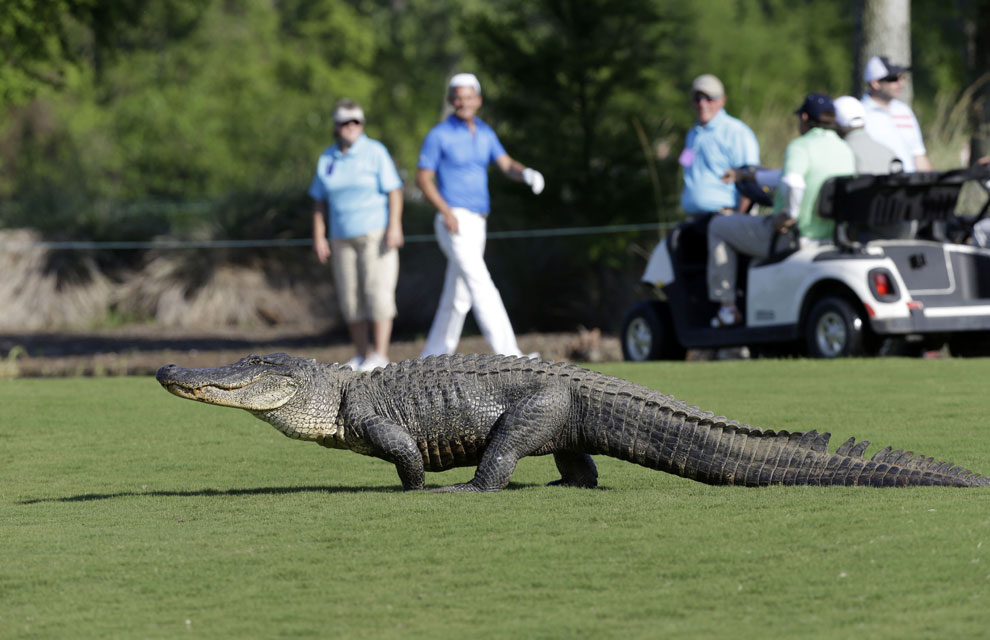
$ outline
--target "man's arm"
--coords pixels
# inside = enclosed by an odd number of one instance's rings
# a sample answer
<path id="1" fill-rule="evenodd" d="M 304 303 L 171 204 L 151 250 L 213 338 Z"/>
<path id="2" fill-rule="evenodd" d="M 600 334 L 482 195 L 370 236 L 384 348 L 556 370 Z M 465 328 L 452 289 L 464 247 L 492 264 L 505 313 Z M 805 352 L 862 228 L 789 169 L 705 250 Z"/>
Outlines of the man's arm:
<path id="1" fill-rule="evenodd" d="M 523 180 L 522 173 L 526 167 L 506 154 L 501 154 L 496 160 L 496 164 L 505 176 L 515 181 L 522 182 Z"/>
<path id="2" fill-rule="evenodd" d="M 931 162 L 927 155 L 920 155 L 914 156 L 915 167 L 917 172 L 930 172 L 934 170 Z"/>
<path id="3" fill-rule="evenodd" d="M 802 174 L 798 173 L 789 173 L 782 176 L 780 182 L 780 189 L 783 195 L 783 210 L 787 212 L 789 216 L 796 219 L 798 215 L 804 196 L 806 188 L 806 183 Z"/>
<path id="4" fill-rule="evenodd" d="M 738 166 L 748 165 L 753 166 L 759 166 L 759 154 L 760 152 L 758 140 L 752 130 L 744 124 L 740 132 L 739 131 L 740 138 L 736 143 L 742 154 L 742 158 L 736 158 L 743 161 L 736 165 Z M 749 212 L 753 205 L 753 201 L 740 193 L 739 197 L 738 210 L 744 212 Z"/>
<path id="5" fill-rule="evenodd" d="M 721 177 L 722 182 L 728 184 L 733 184 L 739 182 L 751 181 L 755 180 L 754 172 L 750 170 L 739 168 L 730 168 L 725 171 Z M 744 212 L 748 212 L 752 205 L 752 200 L 740 194 L 738 194 L 739 200 L 738 211 Z"/>
<path id="6" fill-rule="evenodd" d="M 401 187 L 388 192 L 389 219 L 385 237 L 386 247 L 389 249 L 394 249 L 401 248 L 404 244 L 404 238 L 401 221 L 403 208 L 403 200 Z"/>
<path id="7" fill-rule="evenodd" d="M 326 223 L 327 207 L 325 202 L 314 200 L 313 215 L 313 243 L 314 251 L 321 263 L 326 263 L 331 254 L 331 249 L 328 241 Z"/>
<path id="8" fill-rule="evenodd" d="M 524 183 L 530 186 L 534 194 L 539 195 L 542 191 L 545 185 L 544 179 L 541 173 L 532 168 L 528 168 L 512 158 L 507 153 L 501 155 L 496 158 L 496 163 L 505 176 L 513 180 Z"/>
<path id="9" fill-rule="evenodd" d="M 452 233 L 458 233 L 458 225 L 457 220 L 454 216 L 449 205 L 440 193 L 435 183 L 435 171 L 428 169 L 418 168 L 416 182 L 426 198 L 434 207 L 437 211 L 443 215 L 446 228 Z"/>
<path id="10" fill-rule="evenodd" d="M 753 201 L 749 198 L 739 193 L 739 200 L 738 211 L 748 213 L 752 207 Z"/>
<path id="11" fill-rule="evenodd" d="M 913 111 L 907 108 L 907 112 L 910 116 L 912 127 L 906 130 L 906 141 L 915 163 L 915 170 L 918 172 L 929 172 L 933 171 L 933 166 L 927 154 L 926 148 L 924 144 L 920 125 Z"/>

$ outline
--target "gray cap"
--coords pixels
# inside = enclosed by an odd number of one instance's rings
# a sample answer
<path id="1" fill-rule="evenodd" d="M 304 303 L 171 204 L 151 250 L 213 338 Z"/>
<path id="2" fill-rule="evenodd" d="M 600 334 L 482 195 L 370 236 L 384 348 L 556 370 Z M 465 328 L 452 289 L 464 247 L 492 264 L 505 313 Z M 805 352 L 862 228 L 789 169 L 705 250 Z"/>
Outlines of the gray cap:
<path id="1" fill-rule="evenodd" d="M 721 81 L 715 76 L 711 74 L 703 74 L 694 79 L 691 90 L 692 94 L 698 92 L 703 93 L 711 98 L 716 99 L 724 96 L 724 87 Z"/>

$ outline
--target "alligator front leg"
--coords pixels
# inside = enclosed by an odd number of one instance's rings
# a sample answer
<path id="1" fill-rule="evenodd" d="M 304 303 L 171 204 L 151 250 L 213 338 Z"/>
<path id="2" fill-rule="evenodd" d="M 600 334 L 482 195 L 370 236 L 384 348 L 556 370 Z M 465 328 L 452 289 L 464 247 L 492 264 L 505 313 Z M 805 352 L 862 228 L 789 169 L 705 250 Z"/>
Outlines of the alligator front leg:
<path id="1" fill-rule="evenodd" d="M 507 486 L 519 459 L 535 453 L 549 453 L 548 449 L 563 427 L 568 414 L 570 397 L 564 386 L 553 386 L 541 389 L 522 399 L 509 408 L 493 429 L 491 440 L 483 455 L 473 479 L 467 483 L 446 486 L 432 489 L 437 492 L 488 492 L 499 491 Z"/>
<path id="2" fill-rule="evenodd" d="M 371 416 L 362 421 L 366 441 L 370 446 L 369 455 L 394 463 L 404 490 L 422 490 L 424 486 L 425 473 L 422 455 L 413 438 L 403 429 L 393 422 L 380 416 Z"/>

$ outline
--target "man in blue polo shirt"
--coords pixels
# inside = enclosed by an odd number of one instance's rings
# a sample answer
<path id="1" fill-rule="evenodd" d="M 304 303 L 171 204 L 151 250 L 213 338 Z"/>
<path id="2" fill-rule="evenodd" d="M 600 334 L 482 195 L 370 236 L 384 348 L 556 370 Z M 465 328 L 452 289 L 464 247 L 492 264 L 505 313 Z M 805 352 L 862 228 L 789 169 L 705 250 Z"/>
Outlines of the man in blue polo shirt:
<path id="1" fill-rule="evenodd" d="M 475 115 L 482 103 L 480 82 L 474 74 L 463 73 L 453 76 L 448 86 L 448 100 L 454 112 L 427 134 L 419 154 L 417 183 L 426 198 L 437 210 L 434 226 L 439 245 L 448 260 L 442 295 L 422 355 L 426 356 L 455 353 L 467 313 L 472 308 L 478 325 L 494 353 L 506 355 L 521 355 L 506 309 L 484 261 L 487 219 L 490 209 L 487 168 L 493 161 L 509 179 L 527 183 L 536 195 L 544 189 L 544 179 L 540 173 L 517 162 L 506 153 L 493 129 Z"/>
<path id="2" fill-rule="evenodd" d="M 698 122 L 687 134 L 684 149 L 679 158 L 684 174 L 684 184 L 681 197 L 681 207 L 688 216 L 717 212 L 746 211 L 750 201 L 740 196 L 734 184 L 722 182 L 722 178 L 727 170 L 746 165 L 759 165 L 759 146 L 753 131 L 742 121 L 727 114 L 724 109 L 726 102 L 724 87 L 716 76 L 704 73 L 692 82 L 691 95 Z"/>

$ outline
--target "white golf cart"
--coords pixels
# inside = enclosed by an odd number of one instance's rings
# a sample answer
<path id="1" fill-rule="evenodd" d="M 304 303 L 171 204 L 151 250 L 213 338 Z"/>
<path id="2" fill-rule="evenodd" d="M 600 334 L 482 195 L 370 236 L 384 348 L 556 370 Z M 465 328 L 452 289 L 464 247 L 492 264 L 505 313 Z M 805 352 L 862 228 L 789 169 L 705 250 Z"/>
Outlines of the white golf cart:
<path id="1" fill-rule="evenodd" d="M 737 302 L 745 321 L 733 327 L 710 328 L 718 304 L 708 301 L 706 285 L 707 227 L 710 217 L 677 226 L 654 250 L 641 280 L 651 289 L 651 298 L 634 306 L 625 317 L 621 337 L 624 358 L 634 361 L 683 358 L 687 349 L 747 346 L 756 353 L 777 354 L 803 353 L 816 359 L 878 354 L 882 345 L 899 344 L 899 348 L 936 349 L 947 343 L 952 354 L 964 356 L 990 355 L 990 250 L 962 244 L 975 222 L 987 215 L 989 201 L 976 216 L 959 216 L 955 208 L 964 182 L 976 181 L 990 194 L 990 168 L 984 166 L 960 171 L 832 178 L 822 187 L 817 204 L 819 215 L 836 221 L 835 244 L 798 250 L 795 240 L 762 261 L 740 257 Z M 880 238 L 873 230 L 899 228 L 918 229 L 906 239 Z"/>

